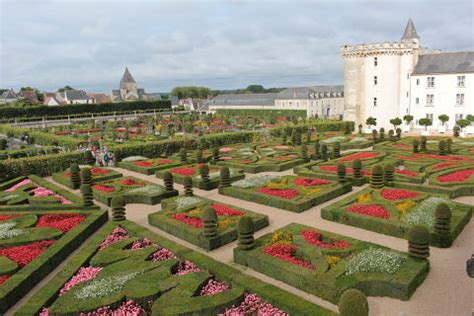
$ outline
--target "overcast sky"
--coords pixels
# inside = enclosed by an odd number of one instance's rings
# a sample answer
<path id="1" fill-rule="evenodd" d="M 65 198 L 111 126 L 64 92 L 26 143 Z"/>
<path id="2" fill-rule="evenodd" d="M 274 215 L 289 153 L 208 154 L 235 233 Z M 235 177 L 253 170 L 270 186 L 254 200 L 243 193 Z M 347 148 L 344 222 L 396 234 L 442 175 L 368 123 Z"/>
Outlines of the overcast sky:
<path id="1" fill-rule="evenodd" d="M 22 86 L 30 86 L 45 90 L 54 90 L 66 84 L 92 92 L 108 92 L 117 86 L 126 65 L 140 86 L 151 92 L 165 92 L 178 85 L 201 85 L 216 89 L 245 87 L 250 84 L 261 84 L 267 87 L 298 86 L 320 84 L 343 84 L 343 64 L 339 54 L 339 47 L 344 44 L 352 44 L 399 40 L 409 17 L 413 18 L 423 46 L 446 50 L 474 50 L 473 0 L 454 0 L 446 1 L 424 0 L 360 1 L 348 0 L 308 1 L 267 1 L 263 0 L 247 1 L 144 1 L 136 0 L 92 1 L 0 0 L 0 88 L 18 88 Z"/>

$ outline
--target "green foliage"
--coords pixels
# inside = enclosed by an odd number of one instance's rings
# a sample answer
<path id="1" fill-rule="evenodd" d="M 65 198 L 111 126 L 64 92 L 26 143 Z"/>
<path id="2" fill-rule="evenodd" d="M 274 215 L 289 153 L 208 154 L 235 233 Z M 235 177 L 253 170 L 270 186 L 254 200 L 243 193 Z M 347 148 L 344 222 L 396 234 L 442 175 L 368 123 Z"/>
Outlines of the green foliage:
<path id="1" fill-rule="evenodd" d="M 93 156 L 91 151 L 89 150 L 88 150 L 84 152 L 84 160 L 86 164 L 90 165 L 94 165 L 96 160 L 95 159 Z"/>
<path id="2" fill-rule="evenodd" d="M 386 184 L 389 185 L 393 185 L 394 177 L 394 173 L 395 167 L 393 163 L 389 162 L 386 162 L 384 166 L 384 179 Z"/>
<path id="3" fill-rule="evenodd" d="M 432 125 L 432 121 L 428 118 L 423 118 L 418 121 L 419 123 L 419 125 L 425 126 L 425 132 L 427 129 L 427 127 Z"/>
<path id="4" fill-rule="evenodd" d="M 352 163 L 352 167 L 354 171 L 353 172 L 354 178 L 361 178 L 362 161 L 359 159 L 354 159 Z"/>
<path id="5" fill-rule="evenodd" d="M 122 221 L 126 219 L 125 212 L 125 201 L 123 197 L 124 196 L 119 195 L 118 196 L 114 196 L 111 201 L 112 214 L 114 222 L 115 221 Z"/>
<path id="6" fill-rule="evenodd" d="M 447 151 L 447 144 L 445 140 L 440 140 L 438 145 L 439 147 L 439 155 L 443 155 L 442 156 L 446 155 Z"/>
<path id="7" fill-rule="evenodd" d="M 456 120 L 456 124 L 461 128 L 461 130 L 465 127 L 469 126 L 471 123 L 471 121 L 467 119 L 461 119 L 457 121 Z"/>
<path id="8" fill-rule="evenodd" d="M 449 120 L 449 116 L 445 114 L 442 114 L 438 116 L 438 118 L 442 123 L 443 126 L 446 122 L 450 121 Z"/>
<path id="9" fill-rule="evenodd" d="M 222 167 L 220 171 L 220 181 L 219 188 L 221 188 L 230 187 L 231 183 L 230 178 L 230 171 L 228 167 Z"/>
<path id="10" fill-rule="evenodd" d="M 447 147 L 447 151 L 448 153 L 452 153 L 452 146 L 453 142 L 451 138 L 448 138 L 446 142 Z"/>
<path id="11" fill-rule="evenodd" d="M 454 125 L 453 132 L 453 136 L 455 137 L 459 137 L 460 135 L 460 127 L 456 125 L 455 127 Z"/>
<path id="12" fill-rule="evenodd" d="M 374 188 L 379 189 L 384 187 L 384 171 L 382 166 L 377 164 L 378 165 L 374 165 L 371 170 L 370 187 Z"/>
<path id="13" fill-rule="evenodd" d="M 350 122 L 346 121 L 345 123 L 344 121 L 344 134 L 347 135 L 351 134 L 351 133 L 353 130 L 353 126 Z"/>
<path id="14" fill-rule="evenodd" d="M 313 159 L 315 160 L 320 159 L 320 144 L 319 139 L 316 139 L 316 140 L 314 144 L 314 150 Z"/>
<path id="15" fill-rule="evenodd" d="M 402 120 L 398 117 L 391 119 L 390 122 L 394 127 L 394 129 L 397 129 L 397 126 L 400 126 L 402 124 Z"/>
<path id="16" fill-rule="evenodd" d="M 191 177 L 186 177 L 185 176 L 184 181 L 185 196 L 193 196 L 193 181 Z"/>
<path id="17" fill-rule="evenodd" d="M 426 151 L 427 147 L 427 137 L 425 136 L 421 136 L 420 141 L 420 147 L 421 151 Z"/>
<path id="18" fill-rule="evenodd" d="M 452 216 L 450 207 L 445 203 L 441 203 L 436 207 L 435 214 L 435 224 L 434 228 L 435 232 L 441 236 L 441 242 L 445 245 L 449 247 L 452 243 L 451 232 L 451 218 Z"/>
<path id="19" fill-rule="evenodd" d="M 407 234 L 409 247 L 409 256 L 414 258 L 421 259 L 426 259 L 429 255 L 429 250 L 430 236 L 428 230 L 424 226 L 416 225 L 411 227 Z"/>
<path id="20" fill-rule="evenodd" d="M 340 183 L 344 183 L 346 180 L 346 167 L 343 163 L 339 163 L 337 166 L 337 172 L 338 180 Z"/>
<path id="21" fill-rule="evenodd" d="M 7 140 L 3 138 L 1 139 L 0 140 L 0 150 L 6 150 L 7 148 Z"/>
<path id="22" fill-rule="evenodd" d="M 417 153 L 419 152 L 419 148 L 420 142 L 418 139 L 413 139 L 412 141 L 413 153 Z"/>
<path id="23" fill-rule="evenodd" d="M 414 120 L 414 116 L 410 115 L 405 115 L 403 118 L 403 119 L 406 123 L 408 125 Z"/>
<path id="24" fill-rule="evenodd" d="M 174 96 L 178 97 L 178 99 L 194 98 L 201 99 L 205 99 L 212 95 L 212 93 L 210 89 L 206 87 L 190 86 L 180 86 L 178 87 L 174 87 L 171 92 L 171 95 Z"/>
<path id="25" fill-rule="evenodd" d="M 93 193 L 90 184 L 82 184 L 80 188 L 80 190 L 82 194 L 83 202 L 83 206 L 86 207 L 90 207 L 94 205 L 93 202 Z"/>
<path id="26" fill-rule="evenodd" d="M 203 160 L 203 153 L 202 149 L 197 149 L 196 152 L 196 159 L 197 163 L 201 163 L 205 162 Z"/>
<path id="27" fill-rule="evenodd" d="M 321 147 L 321 159 L 325 161 L 329 160 L 328 159 L 328 151 L 327 146 L 326 144 L 322 144 Z"/>
<path id="28" fill-rule="evenodd" d="M 369 307 L 367 297 L 360 291 L 356 289 L 347 289 L 342 295 L 338 305 L 339 309 L 340 316 L 369 316 Z"/>
<path id="29" fill-rule="evenodd" d="M 358 133 L 359 135 L 363 135 L 363 126 L 364 125 L 360 124 L 358 126 Z"/>
<path id="30" fill-rule="evenodd" d="M 368 117 L 366 120 L 365 124 L 370 128 L 371 126 L 375 126 L 377 125 L 376 118 L 372 117 Z"/>
<path id="31" fill-rule="evenodd" d="M 85 168 L 81 169 L 81 183 L 84 184 L 92 185 L 92 177 L 91 172 L 89 168 Z"/>
<path id="32" fill-rule="evenodd" d="M 309 162 L 308 151 L 307 145 L 306 144 L 302 144 L 301 147 L 301 157 L 305 162 Z"/>
<path id="33" fill-rule="evenodd" d="M 253 248 L 254 248 L 255 244 L 254 237 L 253 235 L 255 230 L 254 224 L 251 217 L 246 215 L 241 217 L 238 224 L 238 247 L 243 250 L 249 250 Z"/>
<path id="34" fill-rule="evenodd" d="M 80 170 L 77 164 L 75 163 L 71 165 L 70 169 L 71 177 L 70 177 L 73 188 L 73 189 L 77 189 L 80 187 L 81 183 Z"/>
<path id="35" fill-rule="evenodd" d="M 187 153 L 185 148 L 181 148 L 179 152 L 180 159 L 181 163 L 187 163 Z"/>
<path id="36" fill-rule="evenodd" d="M 333 145 L 333 157 L 337 158 L 340 157 L 340 150 L 341 146 L 339 142 L 337 140 Z"/>
<path id="37" fill-rule="evenodd" d="M 210 181 L 209 176 L 209 166 L 206 164 L 202 164 L 200 168 L 199 169 L 200 175 L 203 182 L 208 183 Z"/>
<path id="38" fill-rule="evenodd" d="M 168 172 L 165 172 L 163 176 L 163 180 L 165 185 L 166 190 L 169 191 L 173 191 L 174 189 L 173 177 L 172 173 L 167 171 Z"/>
<path id="39" fill-rule="evenodd" d="M 202 217 L 204 229 L 204 236 L 208 238 L 216 237 L 218 235 L 217 226 L 217 215 L 215 209 L 211 207 L 207 207 L 203 210 Z"/>
<path id="40" fill-rule="evenodd" d="M 373 129 L 375 130 L 372 130 L 372 138 L 374 141 L 378 141 L 377 140 L 378 133 L 377 130 Z"/>
<path id="41" fill-rule="evenodd" d="M 397 140 L 401 140 L 401 138 L 402 130 L 400 128 L 396 128 L 396 136 Z"/>
<path id="42" fill-rule="evenodd" d="M 385 140 L 385 130 L 382 126 L 379 131 L 379 138 L 381 141 Z"/>

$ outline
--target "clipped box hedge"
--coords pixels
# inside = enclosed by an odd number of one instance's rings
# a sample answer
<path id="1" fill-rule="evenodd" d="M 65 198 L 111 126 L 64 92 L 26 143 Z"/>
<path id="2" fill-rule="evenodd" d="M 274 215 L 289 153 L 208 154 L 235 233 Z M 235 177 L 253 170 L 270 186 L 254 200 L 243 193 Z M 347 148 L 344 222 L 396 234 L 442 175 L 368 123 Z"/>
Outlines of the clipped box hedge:
<path id="1" fill-rule="evenodd" d="M 292 315 L 311 315 L 331 316 L 336 314 L 330 311 L 279 288 L 242 273 L 242 271 L 216 261 L 205 255 L 191 250 L 151 232 L 133 222 L 124 221 L 119 224 L 135 238 L 146 238 L 172 251 L 184 260 L 190 260 L 213 275 L 218 279 L 230 284 L 235 289 L 256 294 L 268 302 Z M 86 266 L 97 251 L 99 245 L 113 229 L 117 227 L 117 223 L 109 222 L 89 241 L 81 251 L 67 261 L 66 266 L 57 275 L 30 298 L 17 312 L 21 315 L 31 315 L 39 313 L 43 307 L 52 305 L 56 299 L 61 288 L 82 266 Z M 216 314 L 216 311 L 206 311 L 206 304 L 197 300 L 189 306 L 194 309 L 194 315 L 207 315 Z M 180 308 L 179 302 L 185 297 L 172 297 L 173 301 L 169 304 L 174 304 L 176 309 Z M 145 288 L 143 283 L 141 287 Z"/>
<path id="2" fill-rule="evenodd" d="M 107 170 L 109 172 L 106 174 L 97 174 L 97 175 L 92 171 L 91 172 L 92 178 L 92 183 L 96 183 L 114 179 L 117 178 L 122 177 L 121 173 L 114 170 L 102 167 L 90 167 L 91 170 L 94 168 L 99 169 Z M 69 176 L 65 174 L 69 172 L 69 170 L 60 172 L 56 173 L 53 173 L 52 176 L 53 180 L 59 183 L 72 189 L 74 189 L 70 176 Z"/>
<path id="3" fill-rule="evenodd" d="M 474 164 L 462 164 L 462 165 L 455 167 L 445 169 L 432 173 L 429 177 L 429 184 L 432 185 L 448 189 L 451 193 L 451 197 L 466 196 L 470 196 L 474 195 Z M 443 176 L 459 174 L 461 172 L 473 172 L 465 181 L 451 181 L 443 182 L 439 180 L 439 177 L 443 177 Z"/>

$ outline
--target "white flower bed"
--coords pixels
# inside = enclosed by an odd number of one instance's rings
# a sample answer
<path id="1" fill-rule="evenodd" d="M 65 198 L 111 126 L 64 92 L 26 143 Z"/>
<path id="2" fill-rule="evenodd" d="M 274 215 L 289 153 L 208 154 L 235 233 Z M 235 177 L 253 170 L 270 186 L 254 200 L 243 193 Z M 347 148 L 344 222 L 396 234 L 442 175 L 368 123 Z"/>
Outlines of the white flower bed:
<path id="1" fill-rule="evenodd" d="M 264 185 L 272 181 L 279 180 L 280 176 L 269 175 L 265 175 L 265 176 L 254 177 L 237 181 L 231 184 L 231 186 L 244 189 L 251 188 L 259 186 Z"/>
<path id="2" fill-rule="evenodd" d="M 366 273 L 385 273 L 392 274 L 396 272 L 407 258 L 407 257 L 394 251 L 380 248 L 369 248 L 363 250 L 351 259 L 347 264 L 346 275 L 350 275 L 361 272 Z"/>
<path id="3" fill-rule="evenodd" d="M 178 209 L 187 208 L 187 207 L 201 203 L 203 201 L 201 198 L 195 197 L 191 197 L 181 196 L 177 198 L 175 202 L 177 206 Z"/>
<path id="4" fill-rule="evenodd" d="M 437 197 L 430 197 L 423 201 L 411 211 L 406 215 L 406 220 L 409 224 L 414 225 L 420 225 L 424 226 L 429 230 L 433 229 L 435 222 L 435 217 L 434 215 L 437 205 L 441 203 L 452 204 L 448 199 Z"/>
<path id="5" fill-rule="evenodd" d="M 85 299 L 103 297 L 117 292 L 123 289 L 124 285 L 129 281 L 141 273 L 142 272 L 135 272 L 117 276 L 113 276 L 92 281 L 74 294 L 77 299 Z"/>
<path id="6" fill-rule="evenodd" d="M 14 229 L 14 227 L 18 224 L 14 222 L 10 222 L 8 223 L 4 223 L 0 224 L 0 239 L 7 239 L 15 237 L 20 235 L 24 233 L 24 231 L 20 229 Z"/>
<path id="7" fill-rule="evenodd" d="M 147 157 L 139 156 L 131 156 L 127 157 L 121 160 L 124 162 L 130 162 L 146 160 L 148 159 Z"/>
<path id="8" fill-rule="evenodd" d="M 132 194 L 136 193 L 141 194 L 146 194 L 150 195 L 161 194 L 165 192 L 165 188 L 157 185 L 146 185 L 144 186 L 132 189 L 127 192 L 129 195 L 130 193 Z"/>
<path id="9" fill-rule="evenodd" d="M 338 142 L 342 142 L 347 140 L 347 138 L 343 136 L 334 136 L 336 137 L 327 138 L 329 139 L 322 140 L 322 142 L 328 144 Z"/>

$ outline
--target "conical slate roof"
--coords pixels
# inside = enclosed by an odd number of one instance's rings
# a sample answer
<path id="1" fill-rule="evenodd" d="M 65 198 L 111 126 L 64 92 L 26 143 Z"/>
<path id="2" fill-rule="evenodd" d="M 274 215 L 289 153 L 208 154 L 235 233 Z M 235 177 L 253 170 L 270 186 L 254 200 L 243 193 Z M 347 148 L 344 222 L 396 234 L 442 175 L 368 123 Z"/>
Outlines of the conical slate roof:
<path id="1" fill-rule="evenodd" d="M 125 71 L 121 79 L 120 83 L 121 87 L 123 84 L 132 83 L 136 83 L 136 82 L 131 74 L 128 69 L 128 67 L 126 67 Z"/>
<path id="2" fill-rule="evenodd" d="M 418 35 L 413 22 L 411 18 L 408 21 L 408 22 L 403 35 L 401 39 L 403 40 L 408 39 L 412 39 L 414 38 L 419 39 L 419 35 Z"/>

